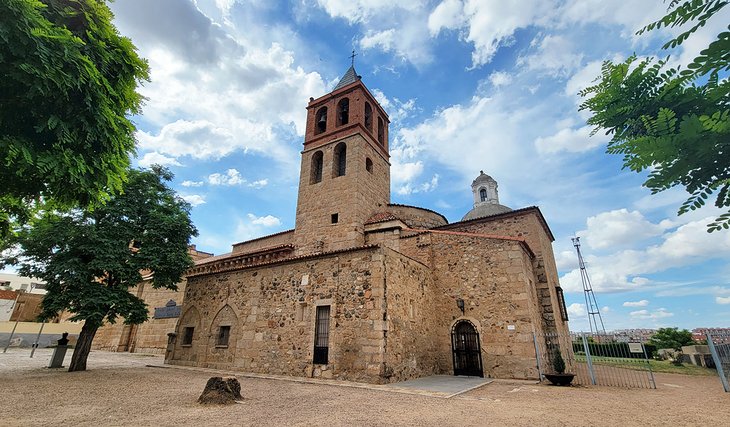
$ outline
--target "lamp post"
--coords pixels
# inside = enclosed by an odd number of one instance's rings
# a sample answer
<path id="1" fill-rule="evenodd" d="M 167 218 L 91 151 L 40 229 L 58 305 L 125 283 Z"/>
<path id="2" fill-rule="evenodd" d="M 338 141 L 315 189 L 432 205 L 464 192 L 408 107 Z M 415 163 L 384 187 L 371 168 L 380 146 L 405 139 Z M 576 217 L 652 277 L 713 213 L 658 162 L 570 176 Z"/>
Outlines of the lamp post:
<path id="1" fill-rule="evenodd" d="M 460 309 L 462 313 L 463 316 L 464 314 L 465 308 L 465 304 L 463 299 L 459 298 L 456 300 L 457 306 Z"/>

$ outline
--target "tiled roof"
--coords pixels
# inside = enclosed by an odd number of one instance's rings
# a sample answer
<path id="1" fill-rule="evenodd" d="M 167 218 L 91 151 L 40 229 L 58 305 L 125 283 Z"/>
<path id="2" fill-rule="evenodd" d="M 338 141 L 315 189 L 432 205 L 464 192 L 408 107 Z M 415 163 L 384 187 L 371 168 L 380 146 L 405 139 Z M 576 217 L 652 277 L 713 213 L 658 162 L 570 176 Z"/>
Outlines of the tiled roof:
<path id="1" fill-rule="evenodd" d="M 524 238 L 499 235 L 495 235 L 479 233 L 461 232 L 448 231 L 429 229 L 431 230 L 405 229 L 403 231 L 410 231 L 415 233 L 401 238 L 408 238 L 423 234 L 431 233 L 435 234 L 482 238 L 491 239 L 513 241 L 519 243 L 524 248 L 532 259 L 536 256 Z"/>
<path id="2" fill-rule="evenodd" d="M 221 272 L 233 271 L 276 264 L 315 258 L 363 250 L 380 248 L 379 244 L 370 244 L 366 245 L 336 250 L 328 251 L 312 254 L 302 255 L 263 261 L 251 264 L 232 264 L 225 266 L 218 264 L 211 265 L 210 268 L 206 269 L 207 265 L 197 265 L 186 274 L 188 278 L 193 277 L 214 274 Z M 239 258 L 237 255 L 235 258 Z"/>
<path id="3" fill-rule="evenodd" d="M 532 206 L 510 211 L 473 219 L 469 219 L 433 228 L 436 230 L 447 230 L 453 228 L 458 228 L 460 225 L 483 221 L 488 221 L 515 216 L 531 212 L 537 213 L 538 218 L 543 227 L 552 241 L 556 240 L 539 208 L 535 206 Z"/>
<path id="4" fill-rule="evenodd" d="M 353 83 L 359 80 L 359 78 L 353 66 L 351 66 L 346 72 L 340 80 L 340 81 L 337 85 L 333 90 L 334 91 L 341 88 Z"/>
<path id="5" fill-rule="evenodd" d="M 372 224 L 394 220 L 398 220 L 398 218 L 390 212 L 385 211 L 379 212 L 373 215 L 365 221 L 364 225 Z"/>
<path id="6" fill-rule="evenodd" d="M 16 296 L 17 295 L 15 291 L 7 290 L 0 290 L 0 299 L 5 300 L 15 300 Z"/>

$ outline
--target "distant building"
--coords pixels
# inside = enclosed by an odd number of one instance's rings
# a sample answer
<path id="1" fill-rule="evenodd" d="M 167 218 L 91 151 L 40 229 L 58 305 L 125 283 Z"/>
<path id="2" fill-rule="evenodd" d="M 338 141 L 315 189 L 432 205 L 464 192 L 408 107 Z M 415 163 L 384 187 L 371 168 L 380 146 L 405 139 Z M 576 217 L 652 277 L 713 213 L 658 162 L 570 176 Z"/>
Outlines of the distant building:
<path id="1" fill-rule="evenodd" d="M 730 328 L 706 328 L 696 328 L 691 331 L 692 333 L 693 340 L 697 342 L 704 342 L 707 338 L 707 333 L 713 334 L 713 342 L 716 344 L 730 344 Z"/>
<path id="2" fill-rule="evenodd" d="M 654 329 L 624 329 L 620 330 L 616 330 L 612 332 L 614 336 L 615 341 L 620 342 L 639 342 L 643 343 L 648 342 L 651 338 L 657 331 Z"/>
<path id="3" fill-rule="evenodd" d="M 5 273 L 0 273 L 0 290 L 6 290 L 17 291 L 19 290 L 36 294 L 45 294 L 45 282 L 39 279 L 21 276 L 15 274 Z"/>

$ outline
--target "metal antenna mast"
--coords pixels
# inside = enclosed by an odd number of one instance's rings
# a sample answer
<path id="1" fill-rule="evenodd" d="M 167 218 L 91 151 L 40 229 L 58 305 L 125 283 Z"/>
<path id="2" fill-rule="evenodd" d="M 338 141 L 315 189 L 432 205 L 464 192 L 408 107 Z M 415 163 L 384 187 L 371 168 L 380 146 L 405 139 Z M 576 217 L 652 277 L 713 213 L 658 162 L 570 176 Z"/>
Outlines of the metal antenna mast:
<path id="1" fill-rule="evenodd" d="M 586 305 L 591 333 L 599 335 L 606 335 L 605 327 L 602 318 L 598 304 L 596 300 L 580 249 L 580 244 L 579 237 L 571 238 L 571 239 L 577 252 Z"/>

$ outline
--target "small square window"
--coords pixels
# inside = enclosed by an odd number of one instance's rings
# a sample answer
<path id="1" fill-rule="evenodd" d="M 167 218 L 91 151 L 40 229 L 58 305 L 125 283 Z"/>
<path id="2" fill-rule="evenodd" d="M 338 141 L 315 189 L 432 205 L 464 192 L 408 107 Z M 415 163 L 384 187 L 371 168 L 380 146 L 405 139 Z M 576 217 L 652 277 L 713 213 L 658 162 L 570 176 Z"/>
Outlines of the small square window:
<path id="1" fill-rule="evenodd" d="M 228 346 L 229 339 L 231 326 L 220 326 L 217 340 L 216 345 L 217 346 Z"/>
<path id="2" fill-rule="evenodd" d="M 194 327 L 185 327 L 184 330 L 182 345 L 192 345 L 193 335 L 194 331 Z"/>
<path id="3" fill-rule="evenodd" d="M 331 223 L 334 224 L 338 223 L 338 213 L 335 213 L 331 215 Z"/>

